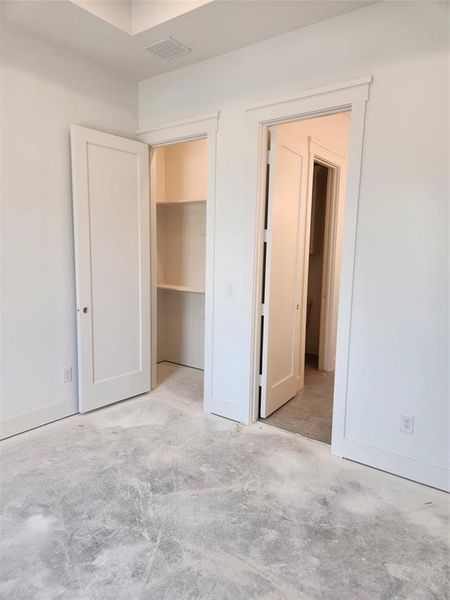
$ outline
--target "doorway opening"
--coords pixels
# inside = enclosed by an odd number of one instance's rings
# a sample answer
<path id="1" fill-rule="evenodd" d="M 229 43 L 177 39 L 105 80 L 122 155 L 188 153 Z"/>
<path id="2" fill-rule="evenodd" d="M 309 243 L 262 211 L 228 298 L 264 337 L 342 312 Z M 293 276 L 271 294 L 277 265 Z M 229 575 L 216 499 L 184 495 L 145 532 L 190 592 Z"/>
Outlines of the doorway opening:
<path id="1" fill-rule="evenodd" d="M 156 240 L 154 250 L 153 271 L 157 273 L 153 283 L 152 356 L 156 357 L 153 366 L 153 387 L 168 392 L 192 407 L 203 409 L 204 373 L 206 226 L 207 178 L 207 138 L 201 138 L 154 147 L 151 156 L 151 201 Z"/>
<path id="2" fill-rule="evenodd" d="M 269 424 L 329 444 L 332 431 L 334 374 L 336 350 L 341 245 L 350 122 L 350 111 L 274 125 L 269 128 L 264 245 L 260 373 L 260 418 Z"/>

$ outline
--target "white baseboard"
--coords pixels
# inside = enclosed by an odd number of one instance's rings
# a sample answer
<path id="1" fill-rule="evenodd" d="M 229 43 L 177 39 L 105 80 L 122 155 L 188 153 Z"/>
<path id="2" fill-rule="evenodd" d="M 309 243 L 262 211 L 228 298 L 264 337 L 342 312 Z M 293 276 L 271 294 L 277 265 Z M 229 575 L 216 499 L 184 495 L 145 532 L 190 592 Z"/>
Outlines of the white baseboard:
<path id="1" fill-rule="evenodd" d="M 404 478 L 448 492 L 450 492 L 450 469 L 391 452 L 382 449 L 346 439 L 340 443 L 332 444 L 332 454 L 400 476 Z"/>
<path id="2" fill-rule="evenodd" d="M 166 357 L 163 359 L 158 358 L 158 362 L 168 362 L 201 370 L 204 370 L 204 359 L 203 355 L 191 353 L 186 353 L 182 354 L 174 352 L 163 355 Z"/>
<path id="3" fill-rule="evenodd" d="M 0 423 L 0 439 L 6 438 L 69 416 L 78 413 L 78 406 L 76 400 L 72 399 L 67 401 L 45 406 L 30 412 L 3 419 Z"/>

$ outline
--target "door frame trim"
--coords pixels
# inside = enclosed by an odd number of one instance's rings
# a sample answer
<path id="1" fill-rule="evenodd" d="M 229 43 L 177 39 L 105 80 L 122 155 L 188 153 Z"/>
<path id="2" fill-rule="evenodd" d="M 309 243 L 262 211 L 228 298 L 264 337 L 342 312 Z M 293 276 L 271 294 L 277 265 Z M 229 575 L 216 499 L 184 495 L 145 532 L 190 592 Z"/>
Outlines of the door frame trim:
<path id="1" fill-rule="evenodd" d="M 220 112 L 200 115 L 180 120 L 156 124 L 137 131 L 138 138 L 150 146 L 150 190 L 152 179 L 152 149 L 161 146 L 165 146 L 180 142 L 203 138 L 207 139 L 207 187 L 206 210 L 206 247 L 205 296 L 204 399 L 203 409 L 207 412 L 213 412 L 213 342 L 214 320 L 214 243 L 215 221 L 216 185 L 216 160 L 217 134 Z M 150 221 L 151 271 L 150 275 L 151 283 L 151 331 L 156 332 L 157 315 L 156 310 L 156 298 L 157 294 L 156 279 L 156 207 L 155 200 L 150 198 Z M 156 388 L 156 334 L 151 334 L 152 351 L 151 378 L 152 389 Z"/>
<path id="2" fill-rule="evenodd" d="M 258 420 L 260 324 L 260 302 L 262 279 L 265 195 L 265 174 L 268 128 L 274 125 L 302 119 L 333 114 L 351 110 L 351 120 L 348 159 L 348 170 L 342 251 L 341 282 L 340 289 L 337 350 L 333 419 L 332 453 L 344 457 L 346 444 L 345 435 L 349 354 L 354 280 L 355 254 L 366 107 L 372 76 L 362 78 L 301 93 L 296 96 L 260 104 L 246 110 L 249 130 L 249 167 L 250 197 L 256 199 L 255 247 L 253 277 L 252 320 L 252 344 L 251 353 L 252 375 L 248 417 L 248 423 Z"/>
<path id="3" fill-rule="evenodd" d="M 340 261 L 335 259 L 340 256 L 340 248 L 339 241 L 342 242 L 342 210 L 345 206 L 345 191 L 346 179 L 342 175 L 347 164 L 347 157 L 310 137 L 308 141 L 309 178 L 308 185 L 308 203 L 312 204 L 313 169 L 316 162 L 328 168 L 331 173 L 331 179 L 327 186 L 327 198 L 325 218 L 323 267 L 322 275 L 319 344 L 319 369 L 329 371 L 335 369 L 335 345 L 333 341 L 333 333 L 334 317 L 336 306 L 336 271 L 338 271 L 340 280 Z M 305 255 L 305 263 L 309 262 Z"/>

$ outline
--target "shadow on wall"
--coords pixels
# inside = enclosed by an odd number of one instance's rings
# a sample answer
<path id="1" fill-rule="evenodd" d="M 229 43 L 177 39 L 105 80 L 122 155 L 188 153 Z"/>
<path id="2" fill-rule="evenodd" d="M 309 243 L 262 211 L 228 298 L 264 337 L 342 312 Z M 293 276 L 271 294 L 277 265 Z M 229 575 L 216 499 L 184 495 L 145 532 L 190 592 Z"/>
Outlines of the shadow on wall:
<path id="1" fill-rule="evenodd" d="M 138 92 L 136 83 L 128 80 L 122 76 L 68 49 L 54 45 L 4 20 L 0 24 L 1 37 L 0 44 L 0 54 L 2 67 L 12 71 L 20 71 L 36 80 L 40 79 L 47 85 L 53 85 L 76 94 L 71 101 L 71 109 L 75 116 L 79 109 L 81 122 L 75 119 L 76 124 L 95 127 L 101 126 L 98 120 L 89 121 L 81 108 L 83 100 L 77 101 L 77 96 L 84 96 L 91 101 L 95 100 L 102 104 L 134 114 L 133 130 L 137 128 Z M 37 119 L 40 111 L 54 110 L 59 111 L 60 107 L 56 100 L 58 96 L 58 90 L 54 88 L 55 98 L 49 97 L 45 105 L 28 104 L 28 110 L 35 113 Z M 130 135 L 130 129 L 117 129 L 116 134 Z M 33 89 L 31 88 L 26 100 L 33 99 Z M 8 91 L 3 89 L 2 95 Z"/>

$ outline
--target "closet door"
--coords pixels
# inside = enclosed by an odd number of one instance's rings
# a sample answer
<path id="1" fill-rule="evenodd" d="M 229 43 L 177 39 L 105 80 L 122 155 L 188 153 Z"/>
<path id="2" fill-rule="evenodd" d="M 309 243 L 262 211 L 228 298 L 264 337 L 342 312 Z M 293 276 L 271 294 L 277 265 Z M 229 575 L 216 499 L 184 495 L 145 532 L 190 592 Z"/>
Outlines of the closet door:
<path id="1" fill-rule="evenodd" d="M 268 416 L 294 396 L 299 388 L 298 371 L 300 356 L 301 306 L 301 194 L 304 163 L 303 156 L 293 148 L 287 135 L 282 131 L 273 129 L 271 140 L 271 157 L 269 174 L 266 279 L 264 306 L 263 352 L 261 383 L 262 387 L 260 411 L 263 418 Z"/>
<path id="2" fill-rule="evenodd" d="M 86 412 L 150 390 L 150 263 L 149 216 L 149 167 L 148 148 L 146 144 L 77 126 L 71 126 L 73 200 L 76 276 L 79 396 L 79 412 Z"/>

